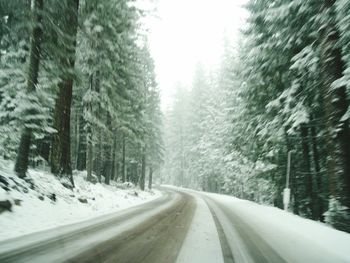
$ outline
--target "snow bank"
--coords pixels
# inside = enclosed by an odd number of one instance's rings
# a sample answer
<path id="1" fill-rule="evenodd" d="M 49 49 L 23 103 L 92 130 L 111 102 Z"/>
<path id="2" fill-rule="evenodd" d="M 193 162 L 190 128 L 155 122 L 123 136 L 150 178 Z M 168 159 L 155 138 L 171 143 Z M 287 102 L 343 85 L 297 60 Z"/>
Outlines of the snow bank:
<path id="1" fill-rule="evenodd" d="M 350 262 L 350 234 L 336 230 L 325 224 L 302 218 L 277 208 L 262 205 L 228 196 L 216 194 L 206 194 L 208 197 L 230 209 L 245 222 L 281 255 L 289 262 Z"/>
<path id="2" fill-rule="evenodd" d="M 98 183 L 94 184 L 90 183 L 85 180 L 86 172 L 75 172 L 74 177 L 76 188 L 72 190 L 65 188 L 57 178 L 51 174 L 47 172 L 35 170 L 29 170 L 28 175 L 28 180 L 24 181 L 13 174 L 13 163 L 1 160 L 0 163 L 0 176 L 7 181 L 8 185 L 6 186 L 2 183 L 3 188 L 0 186 L 0 201 L 9 200 L 12 204 L 12 212 L 8 211 L 0 212 L 0 240 L 4 240 L 10 238 L 81 221 L 105 214 L 111 213 L 158 198 L 162 194 L 158 191 L 143 192 L 125 185 L 119 185 L 114 182 L 108 185 Z"/>

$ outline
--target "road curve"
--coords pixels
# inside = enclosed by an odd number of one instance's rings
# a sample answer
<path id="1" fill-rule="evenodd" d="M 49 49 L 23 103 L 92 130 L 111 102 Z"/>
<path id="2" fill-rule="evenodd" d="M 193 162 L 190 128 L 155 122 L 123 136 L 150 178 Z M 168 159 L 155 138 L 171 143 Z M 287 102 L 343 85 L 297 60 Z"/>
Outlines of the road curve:
<path id="1" fill-rule="evenodd" d="M 229 200 L 224 199 L 220 196 L 182 189 L 167 187 L 163 189 L 163 196 L 153 201 L 112 214 L 76 224 L 0 242 L 0 263 L 7 263 L 53 263 L 58 262 L 81 263 L 120 263 L 217 263 L 256 263 L 313 262 L 331 263 L 338 262 L 348 262 L 330 253 L 326 253 L 315 244 L 308 244 L 313 253 L 304 253 L 301 247 L 297 251 L 292 247 L 281 246 L 271 241 L 271 239 L 283 242 L 282 234 L 271 223 L 271 229 L 265 229 L 257 228 L 248 217 Z"/>
<path id="2" fill-rule="evenodd" d="M 155 200 L 117 213 L 80 223 L 58 228 L 0 242 L 0 263 L 22 262 L 30 263 L 53 262 L 92 262 L 96 263 L 103 262 L 175 262 L 177 254 L 180 249 L 189 227 L 195 210 L 195 202 L 191 195 L 170 190 L 165 190 L 163 196 Z"/>
<path id="3" fill-rule="evenodd" d="M 215 219 L 223 251 L 224 259 L 224 263 L 238 262 L 251 263 L 255 262 L 262 263 L 282 263 L 286 262 L 279 253 L 264 240 L 245 222 L 240 217 L 235 211 L 226 205 L 215 200 L 207 196 L 203 195 L 203 198 L 206 202 Z"/>

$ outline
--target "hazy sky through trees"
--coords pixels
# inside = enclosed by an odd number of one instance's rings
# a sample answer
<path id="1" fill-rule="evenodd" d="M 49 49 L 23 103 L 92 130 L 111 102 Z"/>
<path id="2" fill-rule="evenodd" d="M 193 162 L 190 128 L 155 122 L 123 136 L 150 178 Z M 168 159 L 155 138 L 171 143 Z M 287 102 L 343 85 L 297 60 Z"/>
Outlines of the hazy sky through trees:
<path id="1" fill-rule="evenodd" d="M 207 66 L 214 66 L 218 61 L 220 57 L 224 35 L 228 35 L 233 41 L 237 40 L 238 35 L 238 31 L 242 26 L 247 13 L 242 7 L 246 2 L 246 0 L 156 0 L 157 11 L 156 12 L 157 18 L 152 19 L 150 27 L 150 43 L 152 55 L 155 61 L 157 78 L 161 91 L 163 108 L 169 104 L 177 83 L 187 84 L 191 83 L 195 66 L 199 61 Z"/>

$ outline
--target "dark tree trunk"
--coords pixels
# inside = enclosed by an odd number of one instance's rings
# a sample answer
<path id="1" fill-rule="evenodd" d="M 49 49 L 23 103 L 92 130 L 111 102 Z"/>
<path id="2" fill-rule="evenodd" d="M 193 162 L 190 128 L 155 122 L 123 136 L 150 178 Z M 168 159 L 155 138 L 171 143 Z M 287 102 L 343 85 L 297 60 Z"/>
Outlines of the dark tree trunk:
<path id="1" fill-rule="evenodd" d="M 116 164 L 116 137 L 114 133 L 113 135 L 113 144 L 111 149 L 112 153 L 111 152 L 112 157 L 111 162 L 112 163 L 111 168 L 111 180 L 115 180 L 116 174 L 117 174 L 116 169 L 117 169 Z"/>
<path id="2" fill-rule="evenodd" d="M 41 139 L 36 142 L 37 150 L 37 155 L 41 156 L 43 159 L 49 163 L 50 153 L 50 146 L 51 138 L 49 135 L 45 135 L 43 139 Z"/>
<path id="3" fill-rule="evenodd" d="M 75 119 L 73 123 L 74 127 L 74 134 L 71 146 L 73 147 L 74 145 L 74 152 L 72 156 L 72 160 L 74 160 L 74 169 L 77 169 L 77 161 L 79 149 L 78 144 L 79 146 L 79 138 L 80 140 L 79 133 L 79 125 L 80 121 L 79 114 L 79 110 L 77 107 L 75 110 Z"/>
<path id="4" fill-rule="evenodd" d="M 308 204 L 308 207 L 310 211 L 312 219 L 316 218 L 314 206 L 313 182 L 312 173 L 311 175 L 310 153 L 308 141 L 308 129 L 305 125 L 301 125 L 300 129 L 301 133 L 302 146 L 303 152 L 303 168 L 304 176 L 306 179 L 306 196 Z"/>
<path id="5" fill-rule="evenodd" d="M 341 190 L 341 194 L 344 198 L 343 204 L 350 209 L 350 137 L 349 120 L 345 120 L 343 121 L 339 121 L 337 126 L 338 130 L 336 139 L 337 139 L 339 146 L 339 154 L 340 162 L 339 172 L 341 179 L 342 186 Z M 346 91 L 345 87 L 338 90 L 337 93 L 338 100 L 336 103 L 337 110 L 339 115 L 338 116 L 338 121 L 344 115 L 348 107 Z"/>
<path id="6" fill-rule="evenodd" d="M 144 151 L 143 151 L 142 155 L 141 166 L 141 170 L 140 183 L 140 187 L 143 192 L 145 188 L 145 184 L 146 168 L 146 155 Z"/>
<path id="7" fill-rule="evenodd" d="M 86 161 L 87 177 L 87 181 L 92 181 L 93 160 L 93 154 L 92 135 L 92 124 L 90 120 L 87 121 L 86 141 L 87 146 L 85 147 L 87 148 L 86 153 Z M 87 108 L 84 109 L 90 113 L 92 113 L 92 105 L 90 101 L 87 105 L 83 105 Z M 94 90 L 93 89 L 93 75 L 90 75 L 89 81 L 90 91 Z"/>
<path id="8" fill-rule="evenodd" d="M 30 129 L 29 128 L 25 128 L 22 132 L 17 155 L 15 166 L 14 168 L 16 173 L 20 178 L 24 178 L 26 176 L 26 172 L 28 168 L 29 158 L 29 154 L 31 142 L 32 133 Z"/>
<path id="9" fill-rule="evenodd" d="M 320 159 L 318 151 L 318 145 L 316 135 L 317 137 L 316 127 L 312 125 L 311 129 L 312 145 L 313 159 L 314 167 L 316 175 L 317 195 L 317 219 L 322 221 L 323 223 L 324 219 L 323 215 L 324 211 L 322 193 L 322 179 L 321 172 Z"/>
<path id="10" fill-rule="evenodd" d="M 93 155 L 92 142 L 91 133 L 88 133 L 87 138 L 87 148 L 86 155 L 87 163 L 86 161 L 87 171 L 87 181 L 92 181 L 92 177 L 93 163 Z"/>
<path id="11" fill-rule="evenodd" d="M 122 168 L 121 166 L 122 170 L 122 181 L 123 183 L 126 182 L 126 144 L 125 135 L 123 135 L 122 142 Z"/>
<path id="12" fill-rule="evenodd" d="M 292 186 L 291 192 L 294 198 L 293 213 L 297 215 L 299 215 L 299 197 L 297 181 L 296 173 L 291 173 L 291 188 Z"/>
<path id="13" fill-rule="evenodd" d="M 113 167 L 112 160 L 112 150 L 113 146 L 109 146 L 114 144 L 112 143 L 110 138 L 106 138 L 107 142 L 104 147 L 105 154 L 104 155 L 104 172 L 105 182 L 106 184 L 110 184 L 111 171 Z M 109 113 L 107 111 L 107 115 L 106 117 L 107 121 L 106 122 L 108 130 L 109 131 L 113 130 L 112 129 L 111 124 L 111 117 Z"/>
<path id="14" fill-rule="evenodd" d="M 153 179 L 153 169 L 151 165 L 149 172 L 148 188 L 150 191 L 152 189 Z"/>
<path id="15" fill-rule="evenodd" d="M 119 178 L 120 164 L 119 162 L 116 162 L 115 167 L 115 173 L 114 180 L 117 181 L 118 181 Z"/>
<path id="16" fill-rule="evenodd" d="M 43 33 L 41 28 L 43 4 L 43 0 L 34 0 L 34 7 L 33 11 L 34 15 L 35 27 L 33 28 L 30 43 L 29 65 L 27 83 L 27 93 L 34 93 L 38 82 L 39 67 L 40 61 L 41 45 L 42 37 Z M 14 169 L 18 176 L 22 178 L 26 176 L 26 172 L 28 168 L 29 156 L 32 135 L 32 131 L 29 127 L 25 127 L 22 133 L 18 149 L 16 161 Z"/>
<path id="17" fill-rule="evenodd" d="M 54 116 L 54 127 L 57 131 L 53 136 L 52 145 L 51 166 L 52 173 L 62 176 L 68 176 L 73 187 L 74 187 L 74 183 L 72 174 L 70 150 L 70 119 L 72 95 L 73 83 L 73 75 L 70 73 L 66 73 L 61 76 L 61 81 L 58 86 L 59 90 L 55 105 Z M 78 18 L 79 0 L 68 0 L 66 7 L 66 13 L 67 19 L 64 30 L 70 40 L 69 43 L 66 47 L 67 58 L 61 58 L 61 65 L 64 69 L 65 72 L 67 70 L 74 71 L 75 58 L 76 38 L 78 26 Z"/>
<path id="18" fill-rule="evenodd" d="M 102 132 L 101 128 L 97 128 L 98 130 L 98 139 L 96 155 L 96 172 L 98 180 L 101 184 L 102 181 L 103 165 L 103 151 Z"/>
<path id="19" fill-rule="evenodd" d="M 72 97 L 72 90 L 73 80 L 67 80 L 59 84 L 59 93 L 56 102 L 54 118 L 54 126 L 57 131 L 53 136 L 52 148 L 51 159 L 51 169 L 53 174 L 60 175 L 71 175 L 72 173 L 70 154 L 70 109 Z"/>
<path id="20" fill-rule="evenodd" d="M 71 149 L 73 149 L 71 152 L 72 165 L 72 169 L 77 169 L 78 148 L 79 142 L 79 109 L 73 107 L 71 115 L 73 116 L 74 114 L 74 118 L 71 118 L 71 124 L 70 124 L 72 128 L 71 133 Z"/>
<path id="21" fill-rule="evenodd" d="M 79 113 L 79 118 L 78 135 L 77 160 L 77 164 L 76 166 L 77 170 L 82 171 L 86 169 L 86 162 L 87 152 L 86 154 L 87 149 L 86 136 L 84 129 L 85 123 L 83 115 L 83 113 L 82 111 L 80 115 Z"/>
<path id="22" fill-rule="evenodd" d="M 101 127 L 96 127 L 97 137 L 97 145 L 95 153 L 96 158 L 95 159 L 95 170 L 98 180 L 101 184 L 102 181 L 103 167 L 103 143 L 102 136 L 103 136 L 102 132 L 103 132 Z M 97 94 L 101 94 L 100 87 L 100 72 L 96 70 L 94 81 L 94 89 Z M 102 111 L 101 102 L 99 101 L 96 106 L 96 108 L 95 113 L 97 118 L 101 120 L 103 117 Z"/>
<path id="23" fill-rule="evenodd" d="M 128 171 L 127 176 L 127 180 L 128 182 L 132 182 L 135 186 L 136 185 L 138 184 L 140 179 L 138 175 L 138 164 L 135 162 L 131 162 L 127 170 Z"/>

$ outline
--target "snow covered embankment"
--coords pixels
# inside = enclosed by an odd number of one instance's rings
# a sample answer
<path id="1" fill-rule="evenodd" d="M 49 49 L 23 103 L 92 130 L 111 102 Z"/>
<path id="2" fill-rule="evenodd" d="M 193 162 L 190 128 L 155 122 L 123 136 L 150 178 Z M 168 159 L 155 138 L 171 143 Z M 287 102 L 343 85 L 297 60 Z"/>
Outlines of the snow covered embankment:
<path id="1" fill-rule="evenodd" d="M 58 179 L 50 173 L 36 170 L 29 170 L 28 175 L 28 180 L 19 179 L 13 172 L 13 163 L 1 160 L 0 165 L 0 200 L 1 204 L 0 209 L 0 240 L 3 240 L 27 234 L 89 219 L 140 204 L 158 198 L 161 194 L 158 190 L 143 192 L 131 187 L 126 184 L 118 184 L 112 181 L 110 185 L 98 184 L 93 184 L 85 180 L 86 172 L 74 172 L 75 188 L 72 190 L 64 187 Z"/>
<path id="2" fill-rule="evenodd" d="M 262 238 L 288 262 L 316 262 L 321 263 L 350 262 L 350 234 L 336 230 L 322 223 L 303 218 L 284 211 L 278 208 L 261 205 L 248 201 L 229 196 L 216 194 L 205 193 L 203 194 L 230 210 L 240 218 L 244 222 L 250 226 L 254 232 Z"/>

